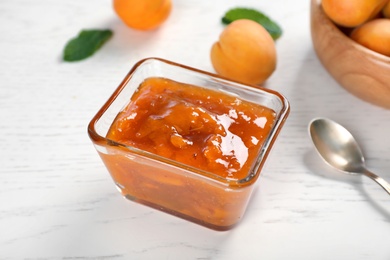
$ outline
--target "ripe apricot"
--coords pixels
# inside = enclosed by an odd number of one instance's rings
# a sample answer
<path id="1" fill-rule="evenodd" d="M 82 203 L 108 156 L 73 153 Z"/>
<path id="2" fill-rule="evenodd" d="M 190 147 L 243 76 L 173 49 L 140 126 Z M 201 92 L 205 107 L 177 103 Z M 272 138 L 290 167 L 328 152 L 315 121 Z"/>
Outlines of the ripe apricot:
<path id="1" fill-rule="evenodd" d="M 382 13 L 385 18 L 390 18 L 390 1 L 389 1 L 382 10 Z"/>
<path id="2" fill-rule="evenodd" d="M 258 84 L 262 83 L 272 74 L 276 67 L 276 51 L 275 42 L 267 31 L 259 24 L 253 21 L 245 19 L 241 19 L 233 22 L 227 26 L 221 34 L 218 42 L 214 43 L 211 49 L 211 61 L 213 66 L 217 73 L 228 78 L 250 84 Z"/>
<path id="3" fill-rule="evenodd" d="M 113 7 L 115 11 L 122 21 L 128 26 L 135 29 L 142 30 L 148 30 L 153 29 L 157 27 L 163 23 L 168 17 L 170 13 L 172 8 L 172 4 L 171 0 L 113 0 Z"/>
<path id="4" fill-rule="evenodd" d="M 389 0 L 322 0 L 322 7 L 324 11 L 330 19 L 337 24 L 342 26 L 349 27 L 355 27 L 362 24 L 370 19 L 376 16 L 382 9 Z"/>
<path id="5" fill-rule="evenodd" d="M 383 19 L 376 19 L 368 22 L 353 30 L 351 34 L 351 38 L 360 44 L 372 50 L 385 55 L 390 56 L 390 19 L 381 18 Z"/>

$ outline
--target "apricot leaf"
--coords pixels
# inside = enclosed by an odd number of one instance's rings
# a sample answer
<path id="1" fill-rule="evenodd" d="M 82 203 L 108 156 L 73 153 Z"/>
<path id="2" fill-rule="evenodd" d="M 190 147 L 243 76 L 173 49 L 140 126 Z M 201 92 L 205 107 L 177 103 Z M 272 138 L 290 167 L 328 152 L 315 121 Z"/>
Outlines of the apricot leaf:
<path id="1" fill-rule="evenodd" d="M 93 29 L 91 30 L 82 30 L 78 35 L 78 36 L 70 40 L 66 45 L 64 49 L 63 58 L 64 61 L 77 61 L 82 60 L 92 55 L 106 42 L 112 37 L 113 33 L 111 30 L 105 30 Z"/>
<path id="2" fill-rule="evenodd" d="M 268 16 L 263 13 L 259 11 L 254 9 L 244 8 L 238 7 L 240 8 L 234 8 L 227 11 L 221 21 L 225 24 L 229 24 L 234 21 L 236 20 L 243 19 L 247 19 L 252 20 L 262 25 L 270 34 L 274 40 L 277 40 L 282 34 L 282 30 L 280 26 L 275 22 L 271 20 Z"/>

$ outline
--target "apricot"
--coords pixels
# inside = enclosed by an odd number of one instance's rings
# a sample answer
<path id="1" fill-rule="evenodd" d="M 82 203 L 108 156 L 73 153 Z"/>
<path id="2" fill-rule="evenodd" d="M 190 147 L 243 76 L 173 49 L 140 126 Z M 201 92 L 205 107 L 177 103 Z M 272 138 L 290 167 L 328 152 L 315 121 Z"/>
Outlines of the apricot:
<path id="1" fill-rule="evenodd" d="M 390 57 L 390 19 L 380 18 L 382 19 L 376 19 L 368 22 L 353 30 L 350 36 L 351 38 L 360 44 L 374 51 Z"/>
<path id="2" fill-rule="evenodd" d="M 382 9 L 389 0 L 322 0 L 322 7 L 324 11 L 331 20 L 337 24 L 346 27 L 355 27 L 360 25 L 375 17 Z"/>
<path id="3" fill-rule="evenodd" d="M 113 6 L 114 10 L 122 21 L 128 26 L 135 29 L 142 30 L 149 30 L 154 29 L 161 25 L 169 16 L 172 8 L 172 4 L 171 0 L 113 0 Z"/>
<path id="4" fill-rule="evenodd" d="M 227 78 L 249 84 L 258 84 L 262 83 L 272 74 L 276 67 L 276 51 L 275 42 L 267 31 L 259 24 L 253 21 L 245 19 L 241 19 L 233 22 L 227 26 L 221 34 L 218 42 L 214 43 L 211 49 L 211 61 L 214 68 L 217 73 Z"/>
<path id="5" fill-rule="evenodd" d="M 382 13 L 385 18 L 390 18 L 390 1 L 389 1 L 382 10 Z"/>

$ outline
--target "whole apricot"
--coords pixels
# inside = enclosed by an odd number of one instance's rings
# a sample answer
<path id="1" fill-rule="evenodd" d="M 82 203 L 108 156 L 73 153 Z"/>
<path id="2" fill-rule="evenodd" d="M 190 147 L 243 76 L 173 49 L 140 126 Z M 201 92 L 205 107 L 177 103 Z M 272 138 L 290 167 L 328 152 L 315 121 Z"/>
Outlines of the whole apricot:
<path id="1" fill-rule="evenodd" d="M 211 49 L 211 62 L 216 72 L 221 75 L 228 78 L 250 84 L 258 84 L 262 83 L 272 74 L 276 67 L 276 51 L 275 42 L 267 31 L 259 24 L 253 21 L 245 19 L 241 19 L 233 22 L 228 25 L 221 34 L 218 42 L 214 43 Z"/>
<path id="2" fill-rule="evenodd" d="M 331 20 L 337 24 L 346 27 L 355 27 L 360 25 L 376 16 L 382 9 L 389 0 L 322 0 L 321 4 L 324 11 Z"/>
<path id="3" fill-rule="evenodd" d="M 390 57 L 390 19 L 381 18 L 383 19 L 376 19 L 368 22 L 353 30 L 351 34 L 351 38 L 360 44 L 374 51 Z"/>
<path id="4" fill-rule="evenodd" d="M 382 13 L 385 18 L 390 18 L 390 1 L 389 1 L 382 10 Z"/>
<path id="5" fill-rule="evenodd" d="M 168 18 L 172 8 L 172 4 L 171 0 L 113 0 L 113 6 L 114 10 L 122 21 L 128 26 L 135 29 L 142 30 L 149 30 L 157 28 L 160 25 Z"/>

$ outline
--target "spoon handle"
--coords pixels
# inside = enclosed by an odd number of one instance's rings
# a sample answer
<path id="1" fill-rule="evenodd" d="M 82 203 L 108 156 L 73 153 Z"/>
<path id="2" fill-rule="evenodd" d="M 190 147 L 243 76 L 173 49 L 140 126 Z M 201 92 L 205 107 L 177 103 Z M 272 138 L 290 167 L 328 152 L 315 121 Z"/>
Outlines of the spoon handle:
<path id="1" fill-rule="evenodd" d="M 386 181 L 380 177 L 369 171 L 370 170 L 365 169 L 362 173 L 376 182 L 390 195 L 390 184 Z"/>

